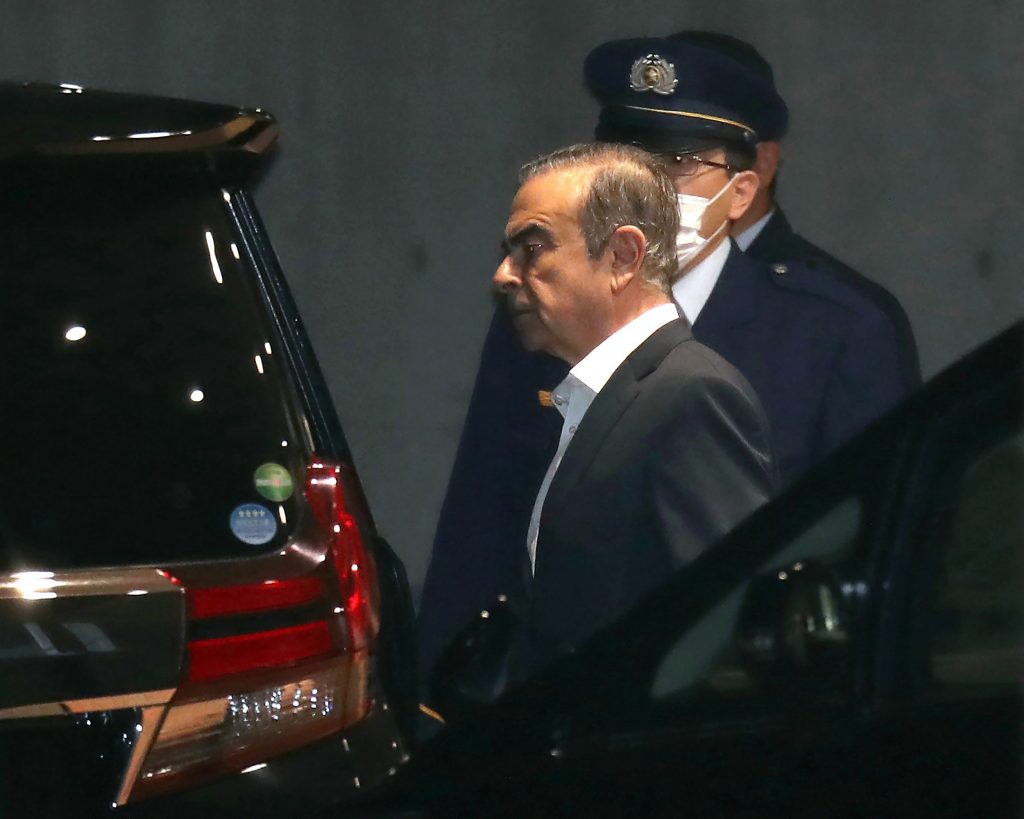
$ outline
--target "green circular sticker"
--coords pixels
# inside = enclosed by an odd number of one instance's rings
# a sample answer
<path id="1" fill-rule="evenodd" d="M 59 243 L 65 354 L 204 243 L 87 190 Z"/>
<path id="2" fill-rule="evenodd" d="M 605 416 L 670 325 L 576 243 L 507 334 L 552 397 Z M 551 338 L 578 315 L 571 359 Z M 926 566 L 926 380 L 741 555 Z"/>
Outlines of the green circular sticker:
<path id="1" fill-rule="evenodd" d="M 273 501 L 282 502 L 286 500 L 292 495 L 294 487 L 291 475 L 288 470 L 279 464 L 270 462 L 259 466 L 254 473 L 254 482 L 256 490 L 264 497 Z"/>

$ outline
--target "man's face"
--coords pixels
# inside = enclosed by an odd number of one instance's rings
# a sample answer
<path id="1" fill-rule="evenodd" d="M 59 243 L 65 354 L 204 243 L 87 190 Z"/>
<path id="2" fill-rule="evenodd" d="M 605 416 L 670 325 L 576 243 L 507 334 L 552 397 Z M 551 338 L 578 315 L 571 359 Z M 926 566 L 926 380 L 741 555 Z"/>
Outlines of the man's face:
<path id="1" fill-rule="evenodd" d="M 504 297 L 523 345 L 530 351 L 543 350 L 574 365 L 602 340 L 611 300 L 609 277 L 601 258 L 589 258 L 579 223 L 580 204 L 592 171 L 576 169 L 549 172 L 532 178 L 521 186 L 514 199 L 505 232 L 504 247 L 506 254 L 493 277 L 494 286 Z"/>
<path id="2" fill-rule="evenodd" d="M 701 164 L 683 156 L 677 163 L 667 159 L 665 166 L 677 193 L 698 196 L 711 200 L 730 183 L 731 179 L 728 172 L 723 168 Z M 730 216 L 730 210 L 734 199 L 727 193 L 710 204 L 704 214 L 699 231 L 700 235 L 706 238 L 711 236 Z M 694 152 L 702 159 L 721 164 L 726 164 L 725 152 L 721 148 Z"/>

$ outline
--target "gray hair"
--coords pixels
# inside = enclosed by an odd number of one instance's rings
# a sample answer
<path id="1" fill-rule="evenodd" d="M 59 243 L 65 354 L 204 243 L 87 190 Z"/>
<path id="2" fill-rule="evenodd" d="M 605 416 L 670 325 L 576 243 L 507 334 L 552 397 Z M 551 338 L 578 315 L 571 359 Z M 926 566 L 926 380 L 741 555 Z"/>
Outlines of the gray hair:
<path id="1" fill-rule="evenodd" d="M 615 229 L 629 224 L 643 231 L 647 244 L 641 271 L 644 280 L 666 294 L 678 273 L 676 245 L 679 228 L 679 214 L 675 189 L 663 166 L 648 153 L 632 146 L 606 143 L 585 143 L 562 148 L 537 158 L 521 168 L 519 178 L 521 184 L 534 177 L 555 171 L 578 169 L 593 169 L 580 209 L 579 222 L 589 256 L 594 259 L 602 253 Z"/>

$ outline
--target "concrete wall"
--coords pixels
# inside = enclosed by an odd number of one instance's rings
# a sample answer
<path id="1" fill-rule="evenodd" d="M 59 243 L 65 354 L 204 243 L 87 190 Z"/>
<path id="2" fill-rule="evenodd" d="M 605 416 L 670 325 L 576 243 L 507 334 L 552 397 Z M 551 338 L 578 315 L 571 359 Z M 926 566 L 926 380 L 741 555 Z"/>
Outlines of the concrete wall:
<path id="1" fill-rule="evenodd" d="M 753 41 L 775 66 L 777 80 L 794 113 L 780 195 L 800 232 L 890 288 L 906 306 L 917 334 L 926 375 L 934 373 L 1023 313 L 1024 164 L 1018 155 L 1024 129 L 1024 4 L 1011 0 L 909 2 L 805 0 L 707 2 L 546 0 L 376 3 L 254 0 L 92 0 L 0 0 L 0 77 L 52 81 L 262 106 L 279 116 L 283 132 L 281 152 L 256 197 L 325 369 L 380 526 L 406 562 L 415 585 L 422 580 L 434 526 L 489 315 L 488 286 L 518 164 L 545 149 L 588 138 L 597 112 L 581 88 L 580 67 L 585 53 L 600 40 L 698 27 L 721 29 Z"/>

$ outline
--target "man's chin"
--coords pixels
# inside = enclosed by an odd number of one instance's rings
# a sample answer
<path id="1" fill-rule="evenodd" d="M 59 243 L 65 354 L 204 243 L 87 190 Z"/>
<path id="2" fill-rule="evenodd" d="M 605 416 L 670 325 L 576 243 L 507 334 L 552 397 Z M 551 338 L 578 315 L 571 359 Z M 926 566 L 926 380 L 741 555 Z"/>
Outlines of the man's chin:
<path id="1" fill-rule="evenodd" d="M 544 346 L 539 339 L 528 333 L 527 334 L 519 333 L 518 337 L 521 345 L 527 352 L 540 352 L 544 351 Z"/>
<path id="2" fill-rule="evenodd" d="M 512 321 L 521 344 L 527 351 L 536 352 L 542 350 L 542 342 L 541 335 L 538 331 L 536 318 L 530 312 L 512 312 Z"/>

